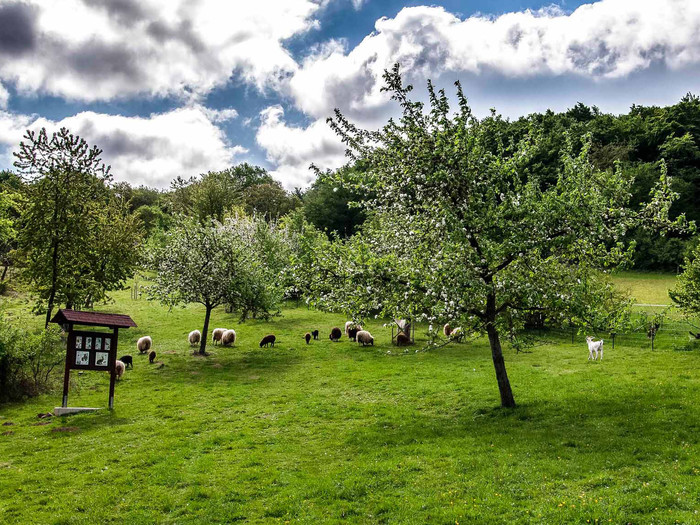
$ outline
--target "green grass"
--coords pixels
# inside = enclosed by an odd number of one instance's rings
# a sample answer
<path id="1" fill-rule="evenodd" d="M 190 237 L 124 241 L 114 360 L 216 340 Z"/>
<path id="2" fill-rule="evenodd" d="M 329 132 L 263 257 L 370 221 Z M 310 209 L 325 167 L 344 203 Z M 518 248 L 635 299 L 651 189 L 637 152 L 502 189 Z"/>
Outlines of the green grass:
<path id="1" fill-rule="evenodd" d="M 389 345 L 390 329 L 370 322 L 378 346 L 363 348 L 349 342 L 331 343 L 327 335 L 333 325 L 343 326 L 342 316 L 289 308 L 271 322 L 239 322 L 217 310 L 211 325 L 235 327 L 240 338 L 233 349 L 211 348 L 211 357 L 193 357 L 185 334 L 202 324 L 202 310 L 194 307 L 169 313 L 153 303 L 129 300 L 128 292 L 117 294 L 116 304 L 98 309 L 130 313 L 140 326 L 120 333 L 120 352 L 134 355 L 135 365 L 117 385 L 114 411 L 57 418 L 42 426 L 36 416 L 60 403 L 60 393 L 0 407 L 0 435 L 0 466 L 0 523 L 337 523 L 698 523 L 700 491 L 700 407 L 699 352 L 677 352 L 668 346 L 653 352 L 635 345 L 607 348 L 603 363 L 587 363 L 585 343 L 553 339 L 529 353 L 505 353 L 518 408 L 501 410 L 487 342 L 457 344 L 426 353 L 405 352 Z M 94 372 L 77 377 L 71 388 L 70 406 L 106 406 L 108 384 L 107 375 Z M 152 367 L 132 350 L 137 337 L 150 333 L 163 368 Z M 275 349 L 258 349 L 258 341 L 268 331 L 278 335 Z M 313 328 L 321 329 L 321 339 L 306 347 L 302 335 Z M 16 304 L 12 314 L 24 316 Z"/>
<path id="2" fill-rule="evenodd" d="M 632 296 L 638 303 L 660 305 L 670 305 L 671 301 L 667 292 L 675 286 L 677 275 L 669 273 L 654 273 L 626 271 L 624 272 L 616 272 L 613 276 L 613 280 L 617 287 L 629 291 Z"/>

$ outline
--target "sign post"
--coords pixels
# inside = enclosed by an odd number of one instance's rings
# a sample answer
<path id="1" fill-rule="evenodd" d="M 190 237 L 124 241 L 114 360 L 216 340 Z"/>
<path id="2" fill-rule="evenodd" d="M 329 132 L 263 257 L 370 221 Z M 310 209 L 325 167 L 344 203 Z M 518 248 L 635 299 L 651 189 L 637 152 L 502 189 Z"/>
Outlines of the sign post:
<path id="1" fill-rule="evenodd" d="M 134 322 L 128 315 L 91 312 L 81 312 L 62 308 L 50 322 L 60 324 L 67 333 L 67 347 L 63 389 L 62 406 L 55 409 L 55 414 L 60 415 L 97 410 L 96 408 L 78 407 L 68 407 L 68 394 L 70 379 L 70 370 L 92 370 L 109 372 L 110 376 L 109 397 L 109 410 L 114 408 L 114 391 L 116 379 L 116 369 L 118 334 L 119 328 L 137 327 Z M 103 332 L 80 330 L 74 330 L 75 325 L 108 328 L 113 332 Z"/>

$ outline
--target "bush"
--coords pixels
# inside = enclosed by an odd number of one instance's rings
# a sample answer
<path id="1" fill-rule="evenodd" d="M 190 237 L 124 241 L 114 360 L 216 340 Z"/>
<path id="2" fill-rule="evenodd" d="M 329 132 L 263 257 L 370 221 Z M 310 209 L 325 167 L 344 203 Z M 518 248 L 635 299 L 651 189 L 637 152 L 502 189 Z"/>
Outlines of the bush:
<path id="1" fill-rule="evenodd" d="M 5 319 L 0 319 L 0 401 L 8 401 L 41 394 L 50 390 L 54 383 L 54 369 L 65 360 L 65 345 L 58 328 L 54 327 L 34 333 L 29 333 L 14 326 Z"/>

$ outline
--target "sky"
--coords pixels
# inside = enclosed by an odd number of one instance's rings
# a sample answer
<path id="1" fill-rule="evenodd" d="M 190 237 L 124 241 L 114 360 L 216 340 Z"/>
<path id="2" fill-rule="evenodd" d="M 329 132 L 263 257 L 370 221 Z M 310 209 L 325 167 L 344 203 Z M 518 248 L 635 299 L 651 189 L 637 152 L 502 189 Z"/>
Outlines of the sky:
<path id="1" fill-rule="evenodd" d="M 382 90 L 382 72 L 398 62 L 405 79 L 415 86 L 415 97 L 424 98 L 427 78 L 454 96 L 454 81 L 459 79 L 476 115 L 486 115 L 492 107 L 510 119 L 544 110 L 564 111 L 579 102 L 597 106 L 604 112 L 625 113 L 631 105 L 672 105 L 688 92 L 700 93 L 700 0 L 604 0 L 594 1 L 478 0 L 419 2 L 384 0 L 49 0 L 0 0 L 0 169 L 12 169 L 13 155 L 26 130 L 67 128 L 101 149 L 116 181 L 167 189 L 177 175 L 186 178 L 244 162 L 263 166 L 288 189 L 309 187 L 314 178 L 310 163 L 330 170 L 345 164 L 344 147 L 325 122 L 336 108 L 361 127 L 376 129 L 397 113 L 397 107 Z"/>

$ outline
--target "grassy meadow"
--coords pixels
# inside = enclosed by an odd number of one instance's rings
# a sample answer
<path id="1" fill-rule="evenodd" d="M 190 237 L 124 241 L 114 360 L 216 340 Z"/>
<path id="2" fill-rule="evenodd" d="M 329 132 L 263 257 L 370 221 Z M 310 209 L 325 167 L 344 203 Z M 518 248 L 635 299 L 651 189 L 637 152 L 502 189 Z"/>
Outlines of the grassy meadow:
<path id="1" fill-rule="evenodd" d="M 239 337 L 234 348 L 209 347 L 210 357 L 194 357 L 185 336 L 203 323 L 202 308 L 168 310 L 145 300 L 132 301 L 127 291 L 115 294 L 115 303 L 95 309 L 131 314 L 139 328 L 120 331 L 119 352 L 134 355 L 134 366 L 116 386 L 115 410 L 43 420 L 36 416 L 60 404 L 60 392 L 0 407 L 0 523 L 443 523 L 619 523 L 700 523 L 700 406 L 699 351 L 675 351 L 669 343 L 654 351 L 635 343 L 606 347 L 605 361 L 589 363 L 584 339 L 551 338 L 524 354 L 505 349 L 508 369 L 518 408 L 501 410 L 487 340 L 476 340 L 416 354 L 424 339 L 424 327 L 416 329 L 418 344 L 407 351 L 390 346 L 391 330 L 378 321 L 368 323 L 377 345 L 363 348 L 343 338 L 338 344 L 328 341 L 330 327 L 344 325 L 344 317 L 290 306 L 271 322 L 242 322 L 218 309 L 210 326 L 235 327 Z M 107 406 L 107 374 L 75 373 L 69 399 L 70 406 Z M 659 304 L 669 278 L 625 273 L 639 302 Z M 136 339 L 151 334 L 159 365 L 151 365 L 134 350 Z M 28 323 L 40 323 L 17 298 L 8 312 Z M 258 349 L 258 340 L 267 333 L 277 334 L 276 348 Z M 321 339 L 307 346 L 302 335 L 319 328 Z"/>

